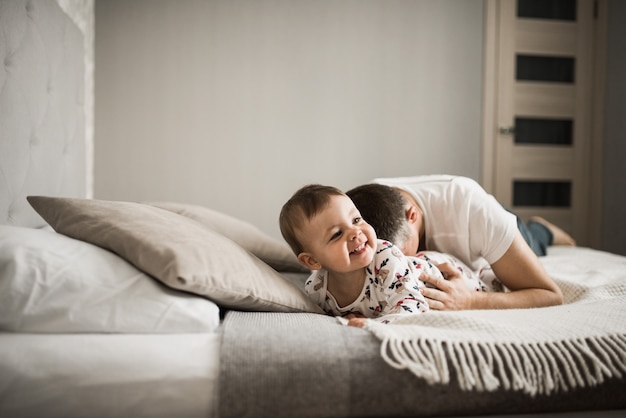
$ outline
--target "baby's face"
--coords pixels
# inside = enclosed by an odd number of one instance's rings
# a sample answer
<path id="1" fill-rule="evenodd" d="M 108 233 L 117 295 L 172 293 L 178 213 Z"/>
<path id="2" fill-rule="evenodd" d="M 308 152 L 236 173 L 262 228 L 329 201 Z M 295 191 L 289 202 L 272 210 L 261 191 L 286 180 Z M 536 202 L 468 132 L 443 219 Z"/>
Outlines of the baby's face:
<path id="1" fill-rule="evenodd" d="M 372 261 L 376 247 L 376 235 L 373 228 L 363 220 L 358 210 L 347 196 L 332 196 L 326 208 L 316 215 L 302 227 L 299 234 L 304 246 L 304 250 L 312 255 L 315 260 L 319 263 L 319 267 L 311 266 L 318 269 L 322 267 L 334 272 L 349 272 L 365 267 Z"/>

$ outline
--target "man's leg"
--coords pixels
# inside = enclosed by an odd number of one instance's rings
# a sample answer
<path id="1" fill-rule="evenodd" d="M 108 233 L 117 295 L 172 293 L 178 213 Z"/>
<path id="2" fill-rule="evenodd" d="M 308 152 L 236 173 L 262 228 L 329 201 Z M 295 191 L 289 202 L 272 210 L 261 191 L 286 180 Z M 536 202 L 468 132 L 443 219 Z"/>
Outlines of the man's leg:
<path id="1" fill-rule="evenodd" d="M 553 233 L 547 226 L 540 222 L 531 220 L 526 225 L 519 216 L 516 216 L 517 220 L 517 225 L 522 235 L 530 247 L 537 256 L 545 256 L 547 253 L 547 247 L 553 243 Z"/>
<path id="2" fill-rule="evenodd" d="M 576 246 L 576 242 L 573 237 L 559 227 L 551 223 L 545 219 L 538 216 L 534 216 L 529 219 L 529 228 L 531 223 L 539 224 L 548 229 L 552 235 L 552 239 L 549 245 L 562 246 Z"/>
<path id="3" fill-rule="evenodd" d="M 576 246 L 576 243 L 572 236 L 557 226 L 551 223 L 542 217 L 536 216 L 530 218 L 528 223 L 525 225 L 521 218 L 505 206 L 502 206 L 508 211 L 516 216 L 517 225 L 523 237 L 533 251 L 538 256 L 545 256 L 547 253 L 547 247 L 551 245 L 555 245 Z"/>

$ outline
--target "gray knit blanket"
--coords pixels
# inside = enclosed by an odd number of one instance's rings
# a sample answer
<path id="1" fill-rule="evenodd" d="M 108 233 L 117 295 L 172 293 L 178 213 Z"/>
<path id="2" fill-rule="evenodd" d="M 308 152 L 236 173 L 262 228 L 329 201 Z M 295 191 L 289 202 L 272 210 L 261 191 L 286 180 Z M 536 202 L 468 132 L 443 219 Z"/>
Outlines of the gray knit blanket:
<path id="1" fill-rule="evenodd" d="M 431 311 L 423 315 L 411 315 L 386 325 L 370 321 L 366 328 L 381 340 L 381 354 L 386 363 L 397 369 L 405 369 L 430 383 L 448 383 L 454 378 L 461 389 L 479 391 L 509 390 L 522 391 L 531 395 L 546 394 L 602 384 L 606 379 L 621 378 L 626 375 L 626 258 L 585 248 L 552 247 L 548 257 L 542 258 L 545 268 L 563 291 L 564 305 L 549 308 L 444 312 Z"/>

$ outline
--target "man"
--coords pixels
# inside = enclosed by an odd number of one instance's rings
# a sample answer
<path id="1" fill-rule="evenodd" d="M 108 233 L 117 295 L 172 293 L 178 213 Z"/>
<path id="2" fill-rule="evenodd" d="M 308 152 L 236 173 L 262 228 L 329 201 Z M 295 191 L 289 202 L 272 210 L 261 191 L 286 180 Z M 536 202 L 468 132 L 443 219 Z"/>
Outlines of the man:
<path id="1" fill-rule="evenodd" d="M 420 278 L 435 287 L 423 290 L 431 309 L 442 310 L 523 308 L 549 306 L 561 304 L 563 300 L 561 291 L 548 275 L 531 246 L 541 255 L 545 254 L 545 248 L 549 245 L 575 245 L 574 240 L 564 231 L 541 218 L 535 218 L 527 226 L 507 210 L 473 180 L 465 177 L 444 175 L 377 179 L 373 183 L 357 187 L 347 192 L 367 222 L 371 224 L 380 238 L 389 240 L 402 249 L 405 254 L 414 255 L 421 250 L 433 250 L 453 254 L 474 269 L 487 260 L 496 276 L 510 291 L 505 293 L 486 293 L 469 291 L 462 281 L 460 273 L 450 266 L 442 265 L 438 266 L 447 276 L 447 280 L 429 276 Z"/>

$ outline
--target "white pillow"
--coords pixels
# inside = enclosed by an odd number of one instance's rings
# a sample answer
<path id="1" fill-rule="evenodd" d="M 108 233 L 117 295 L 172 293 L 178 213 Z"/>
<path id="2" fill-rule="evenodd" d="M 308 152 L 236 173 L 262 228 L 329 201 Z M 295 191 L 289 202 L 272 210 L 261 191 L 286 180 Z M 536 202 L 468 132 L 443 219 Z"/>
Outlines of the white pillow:
<path id="1" fill-rule="evenodd" d="M 0 225 L 0 331 L 65 333 L 86 332 L 136 333 L 189 333 L 214 331 L 219 324 L 219 308 L 210 300 L 171 289 L 163 285 L 111 252 L 89 243 L 73 239 L 53 231 Z"/>

